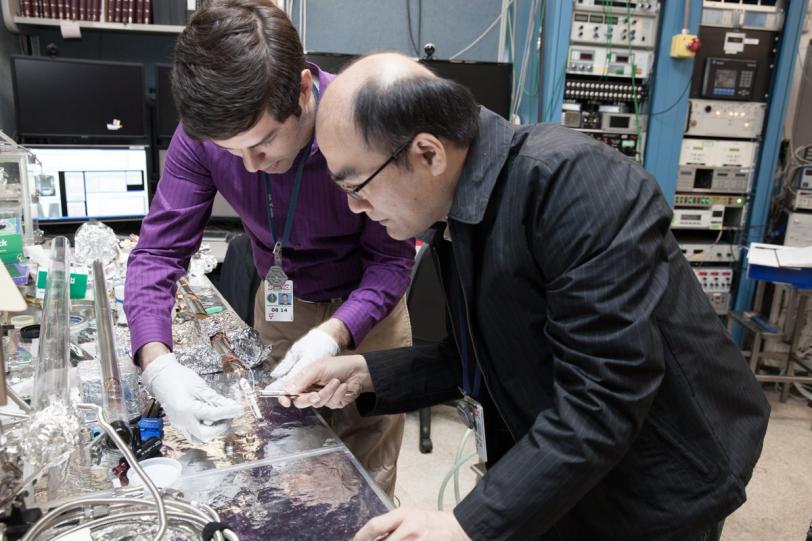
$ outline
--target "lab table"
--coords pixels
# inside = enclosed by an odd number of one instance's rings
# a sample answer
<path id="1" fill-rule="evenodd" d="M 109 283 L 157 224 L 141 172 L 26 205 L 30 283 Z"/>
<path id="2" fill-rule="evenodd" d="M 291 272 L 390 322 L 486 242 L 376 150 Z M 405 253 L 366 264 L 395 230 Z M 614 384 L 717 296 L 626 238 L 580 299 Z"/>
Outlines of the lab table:
<path id="1" fill-rule="evenodd" d="M 371 518 L 391 510 L 393 505 L 314 408 L 283 408 L 276 398 L 264 398 L 255 393 L 261 415 L 259 419 L 247 406 L 240 416 L 232 421 L 227 436 L 205 443 L 193 443 L 181 436 L 165 419 L 162 455 L 177 459 L 183 467 L 180 481 L 174 486 L 188 499 L 208 503 L 243 540 L 348 539 Z M 92 473 L 70 461 L 63 478 L 42 483 L 34 492 L 34 501 L 43 507 L 52 507 L 74 497 L 92 494 L 110 494 L 115 481 L 110 469 L 117 464 L 119 456 L 115 451 L 105 451 L 101 463 Z M 207 280 L 202 287 L 193 288 L 207 309 L 218 305 L 224 308 L 233 326 L 236 316 Z M 241 398 L 231 374 L 219 372 L 202 375 L 215 390 L 233 398 Z M 269 370 L 263 364 L 249 371 L 252 384 L 257 392 L 270 380 Z M 94 322 L 79 332 L 79 344 L 86 351 L 93 352 Z M 129 348 L 129 330 L 121 326 L 115 331 L 119 350 Z M 81 314 L 84 319 L 92 319 L 86 308 Z"/>

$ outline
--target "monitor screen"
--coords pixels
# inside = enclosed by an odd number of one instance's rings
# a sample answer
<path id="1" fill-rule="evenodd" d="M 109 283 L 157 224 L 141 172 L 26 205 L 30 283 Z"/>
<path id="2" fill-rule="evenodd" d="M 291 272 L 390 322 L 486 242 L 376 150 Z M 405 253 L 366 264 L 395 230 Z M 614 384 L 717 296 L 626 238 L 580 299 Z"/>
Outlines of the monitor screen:
<path id="1" fill-rule="evenodd" d="M 37 217 L 42 222 L 78 222 L 93 218 L 103 220 L 122 220 L 143 218 L 148 213 L 147 147 L 140 146 L 124 147 L 44 147 L 30 146 L 42 165 L 42 170 L 31 173 L 32 191 L 37 197 Z"/>
<path id="2" fill-rule="evenodd" d="M 511 63 L 483 62 L 470 62 L 439 60 L 421 60 L 421 62 L 441 77 L 453 80 L 469 88 L 478 102 L 485 107 L 505 118 L 509 118 L 511 103 L 513 67 Z"/>
<path id="3" fill-rule="evenodd" d="M 159 65 L 156 65 L 156 98 L 157 120 L 157 136 L 163 143 L 167 143 L 172 137 L 179 121 L 171 90 L 171 75 L 172 65 Z"/>
<path id="4" fill-rule="evenodd" d="M 52 137 L 130 139 L 144 138 L 145 134 L 145 98 L 143 64 L 105 62 L 71 59 L 59 59 L 25 56 L 11 56 L 11 62 L 18 135 L 22 137 Z"/>
<path id="5" fill-rule="evenodd" d="M 441 77 L 453 80 L 469 88 L 478 102 L 484 106 L 505 118 L 509 117 L 511 104 L 513 65 L 510 63 L 437 60 L 419 60 Z M 357 57 L 357 55 L 313 52 L 306 54 L 306 60 L 313 62 L 326 71 L 336 73 Z"/>

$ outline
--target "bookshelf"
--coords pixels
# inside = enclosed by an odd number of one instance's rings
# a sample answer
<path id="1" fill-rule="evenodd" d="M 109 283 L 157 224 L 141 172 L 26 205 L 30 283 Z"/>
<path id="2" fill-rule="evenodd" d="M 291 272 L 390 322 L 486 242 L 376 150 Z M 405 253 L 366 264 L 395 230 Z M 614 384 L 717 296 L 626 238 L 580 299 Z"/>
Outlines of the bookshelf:
<path id="1" fill-rule="evenodd" d="M 106 20 L 108 0 L 100 0 L 100 9 L 99 20 L 84 20 L 50 17 L 34 17 L 20 15 L 20 0 L 0 0 L 0 4 L 6 28 L 10 31 L 16 33 L 25 33 L 27 29 L 35 27 L 55 27 L 60 28 L 64 37 L 76 37 L 83 30 L 103 30 L 163 34 L 178 34 L 184 29 L 183 25 L 146 24 L 138 23 L 110 22 Z"/>

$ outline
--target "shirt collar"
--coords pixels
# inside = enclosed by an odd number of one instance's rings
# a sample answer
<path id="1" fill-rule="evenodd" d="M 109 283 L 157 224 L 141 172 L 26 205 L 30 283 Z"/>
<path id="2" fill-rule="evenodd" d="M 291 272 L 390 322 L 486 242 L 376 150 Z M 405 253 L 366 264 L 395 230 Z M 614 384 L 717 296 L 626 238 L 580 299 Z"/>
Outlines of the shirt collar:
<path id="1" fill-rule="evenodd" d="M 316 64 L 309 62 L 305 62 L 305 67 L 311 71 L 315 80 L 318 81 L 318 87 L 320 96 L 322 96 L 331 82 L 335 79 L 335 75 L 321 70 Z M 308 159 L 311 158 L 319 152 L 317 137 L 314 136 L 311 144 L 310 151 L 308 155 Z"/>
<path id="2" fill-rule="evenodd" d="M 451 208 L 448 214 L 449 218 L 463 223 L 474 224 L 481 222 L 497 179 L 508 156 L 514 131 L 513 126 L 500 116 L 481 106 L 479 117 L 479 132 L 469 149 L 460 179 L 456 188 Z"/>

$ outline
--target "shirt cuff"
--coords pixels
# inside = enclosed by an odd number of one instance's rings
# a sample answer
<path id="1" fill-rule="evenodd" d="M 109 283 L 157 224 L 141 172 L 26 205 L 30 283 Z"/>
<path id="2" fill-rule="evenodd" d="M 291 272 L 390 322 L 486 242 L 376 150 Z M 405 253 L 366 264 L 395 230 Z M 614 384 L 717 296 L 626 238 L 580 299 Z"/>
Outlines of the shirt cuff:
<path id="1" fill-rule="evenodd" d="M 475 541 L 479 539 L 499 539 L 504 537 L 497 534 L 498 530 L 488 525 L 488 522 L 493 522 L 492 512 L 487 506 L 482 503 L 480 494 L 472 493 L 467 496 L 453 509 L 453 513 L 458 522 L 469 538 Z"/>
<path id="2" fill-rule="evenodd" d="M 346 349 L 355 349 L 378 322 L 374 317 L 370 316 L 370 308 L 367 303 L 351 300 L 347 300 L 340 306 L 332 316 L 343 322 L 347 328 L 351 336 L 351 345 Z"/>
<path id="3" fill-rule="evenodd" d="M 172 328 L 171 319 L 169 318 L 151 315 L 146 317 L 141 321 L 130 321 L 131 337 L 131 355 L 134 363 L 137 364 L 136 359 L 137 352 L 146 344 L 150 342 L 158 342 L 162 343 L 172 350 Z"/>

